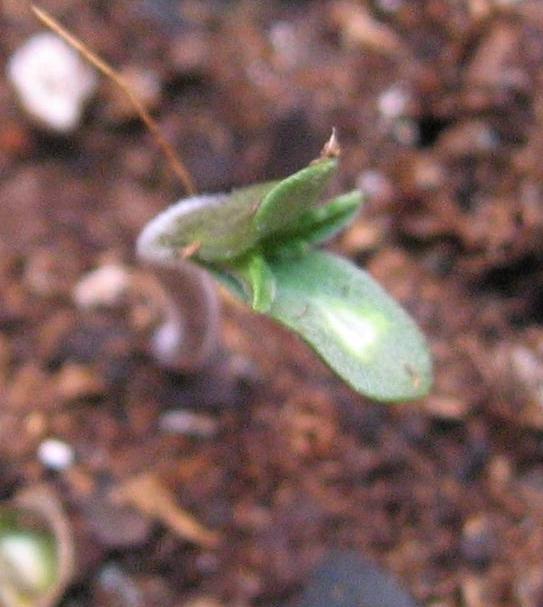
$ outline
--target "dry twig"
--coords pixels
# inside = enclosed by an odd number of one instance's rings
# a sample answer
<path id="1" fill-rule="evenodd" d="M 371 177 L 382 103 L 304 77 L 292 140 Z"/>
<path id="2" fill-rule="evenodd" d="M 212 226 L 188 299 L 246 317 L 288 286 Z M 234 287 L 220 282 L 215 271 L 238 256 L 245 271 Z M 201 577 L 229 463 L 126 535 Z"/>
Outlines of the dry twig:
<path id="1" fill-rule="evenodd" d="M 173 171 L 178 177 L 189 195 L 194 195 L 197 191 L 190 173 L 171 145 L 163 136 L 156 122 L 151 116 L 144 105 L 119 73 L 68 31 L 57 21 L 43 9 L 31 3 L 30 8 L 39 21 L 58 35 L 68 44 L 82 54 L 85 59 L 103 74 L 114 82 L 130 100 L 141 119 L 149 130 L 167 158 Z"/>

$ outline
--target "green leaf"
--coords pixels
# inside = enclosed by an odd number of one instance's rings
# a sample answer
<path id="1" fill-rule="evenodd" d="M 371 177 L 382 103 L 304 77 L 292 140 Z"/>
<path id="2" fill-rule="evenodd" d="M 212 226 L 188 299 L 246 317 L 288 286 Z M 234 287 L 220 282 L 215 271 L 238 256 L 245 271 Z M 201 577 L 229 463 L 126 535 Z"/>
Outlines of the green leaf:
<path id="1" fill-rule="evenodd" d="M 276 181 L 247 187 L 234 191 L 230 194 L 201 195 L 182 200 L 161 213 L 150 222 L 140 236 L 138 243 L 138 249 L 141 256 L 147 259 L 173 257 L 185 247 L 198 243 L 197 257 L 203 262 L 224 261 L 239 257 L 257 245 L 259 237 L 254 226 L 255 213 L 265 194 L 275 187 Z"/>
<path id="2" fill-rule="evenodd" d="M 354 219 L 362 202 L 360 192 L 352 191 L 319 206 L 319 199 L 337 167 L 337 159 L 325 157 L 282 181 L 254 185 L 226 194 L 196 196 L 180 202 L 163 212 L 144 229 L 138 241 L 138 252 L 143 259 L 160 265 L 176 263 L 183 248 L 189 246 L 193 261 L 208 269 L 220 281 L 255 310 L 267 314 L 296 332 L 354 389 L 377 400 L 392 401 L 415 399 L 427 393 L 432 380 L 431 359 L 423 337 L 406 312 L 366 273 L 347 261 L 329 254 L 316 252 L 312 247 L 332 237 Z"/>
<path id="3" fill-rule="evenodd" d="M 346 260 L 325 252 L 311 251 L 299 259 L 277 260 L 269 263 L 276 282 L 276 294 L 268 314 L 296 332 L 350 385 L 359 392 L 380 401 L 399 401 L 419 398 L 427 393 L 432 381 L 431 360 L 424 338 L 411 318 L 369 275 Z"/>
<path id="4" fill-rule="evenodd" d="M 333 237 L 352 222 L 359 210 L 362 203 L 362 195 L 360 191 L 356 190 L 337 197 L 322 206 L 310 209 L 304 212 L 290 231 L 272 235 L 263 243 L 263 247 L 267 254 L 273 255 L 288 256 L 288 250 L 297 244 L 298 250 L 304 245 L 320 244 Z"/>
<path id="5" fill-rule="evenodd" d="M 304 233 L 304 240 L 309 243 L 314 244 L 320 244 L 328 240 L 337 234 L 352 222 L 360 209 L 363 201 L 361 192 L 358 189 L 339 196 L 322 206 L 310 210 L 300 218 L 298 232 L 300 234 Z"/>
<path id="6" fill-rule="evenodd" d="M 147 259 L 171 259 L 185 247 L 198 245 L 195 256 L 202 263 L 224 262 L 242 257 L 250 251 L 258 248 L 264 239 L 282 230 L 294 234 L 298 229 L 298 221 L 303 220 L 301 227 L 306 233 L 310 223 L 316 220 L 309 215 L 304 217 L 316 204 L 337 166 L 337 160 L 326 159 L 315 163 L 282 181 L 276 181 L 245 187 L 228 194 L 202 195 L 182 200 L 161 213 L 148 224 L 138 240 L 139 255 Z"/>
<path id="7" fill-rule="evenodd" d="M 243 283 L 249 287 L 250 293 L 250 302 L 253 310 L 264 313 L 269 310 L 275 296 L 276 287 L 275 283 L 275 279 L 271 270 L 264 257 L 258 253 L 252 253 L 246 259 L 238 261 L 233 265 L 231 270 L 232 274 L 239 277 Z"/>
<path id="8" fill-rule="evenodd" d="M 254 217 L 254 224 L 259 235 L 264 238 L 273 233 L 293 230 L 302 214 L 309 209 L 315 206 L 337 168 L 337 159 L 324 159 L 314 163 L 281 181 L 265 195 Z"/>

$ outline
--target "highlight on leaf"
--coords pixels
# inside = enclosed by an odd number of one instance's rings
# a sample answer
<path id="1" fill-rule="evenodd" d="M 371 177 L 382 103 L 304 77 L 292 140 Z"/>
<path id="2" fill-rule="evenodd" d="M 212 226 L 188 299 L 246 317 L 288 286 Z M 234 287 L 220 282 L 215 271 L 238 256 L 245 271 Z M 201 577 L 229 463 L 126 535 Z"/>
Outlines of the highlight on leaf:
<path id="1" fill-rule="evenodd" d="M 311 346 L 331 368 L 356 390 L 377 400 L 384 401 L 408 400 L 420 397 L 428 392 L 431 382 L 431 360 L 423 337 L 412 319 L 376 282 L 371 276 L 348 261 L 330 253 L 313 250 L 301 258 L 272 263 L 271 268 L 276 284 L 276 294 L 269 315 L 296 332 Z"/>

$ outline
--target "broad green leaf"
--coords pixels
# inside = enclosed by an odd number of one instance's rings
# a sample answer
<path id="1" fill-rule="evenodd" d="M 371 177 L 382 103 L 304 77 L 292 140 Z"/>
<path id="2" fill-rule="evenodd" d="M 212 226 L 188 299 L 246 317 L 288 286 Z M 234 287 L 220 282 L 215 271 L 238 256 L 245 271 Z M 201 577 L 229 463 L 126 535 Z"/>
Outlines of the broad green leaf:
<path id="1" fill-rule="evenodd" d="M 281 255 L 285 257 L 289 255 L 288 251 L 295 245 L 300 251 L 303 245 L 309 245 L 320 244 L 333 237 L 351 223 L 359 210 L 362 203 L 362 195 L 360 191 L 356 190 L 337 197 L 325 204 L 305 211 L 290 231 L 285 232 L 270 236 L 263 244 L 264 250 L 273 255 Z"/>
<path id="2" fill-rule="evenodd" d="M 254 217 L 254 224 L 258 233 L 263 238 L 274 233 L 293 230 L 302 214 L 309 209 L 315 206 L 337 168 L 337 159 L 324 159 L 316 162 L 276 184 L 265 196 Z"/>
<path id="3" fill-rule="evenodd" d="M 346 260 L 325 252 L 311 251 L 301 258 L 269 262 L 276 282 L 276 292 L 269 315 L 296 332 L 350 385 L 359 392 L 380 401 L 398 401 L 419 398 L 427 393 L 431 384 L 431 360 L 423 337 L 412 319 L 369 275 Z"/>

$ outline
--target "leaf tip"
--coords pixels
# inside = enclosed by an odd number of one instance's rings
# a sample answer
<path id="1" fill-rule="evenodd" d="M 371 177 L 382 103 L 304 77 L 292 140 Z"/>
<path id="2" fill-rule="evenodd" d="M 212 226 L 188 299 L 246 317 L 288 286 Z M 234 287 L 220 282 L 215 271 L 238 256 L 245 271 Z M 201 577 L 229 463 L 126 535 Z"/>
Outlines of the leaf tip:
<path id="1" fill-rule="evenodd" d="M 328 159 L 336 159 L 340 157 L 341 153 L 341 147 L 337 135 L 337 131 L 334 126 L 330 137 L 321 150 L 320 155 L 316 162 Z"/>

